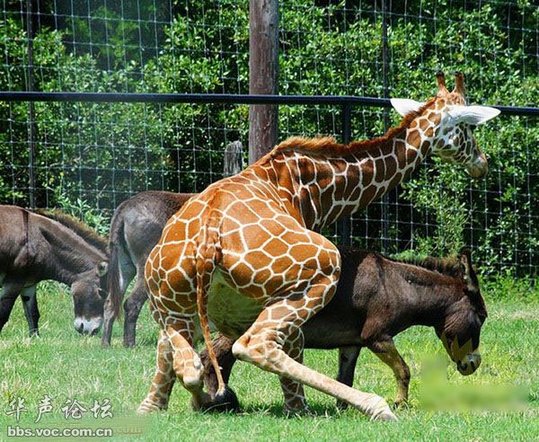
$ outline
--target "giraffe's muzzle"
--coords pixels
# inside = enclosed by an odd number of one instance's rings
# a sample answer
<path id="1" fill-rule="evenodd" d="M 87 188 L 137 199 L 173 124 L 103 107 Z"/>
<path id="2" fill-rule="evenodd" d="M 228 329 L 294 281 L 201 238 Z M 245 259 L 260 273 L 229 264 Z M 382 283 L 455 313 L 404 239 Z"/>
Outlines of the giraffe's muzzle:
<path id="1" fill-rule="evenodd" d="M 488 161 L 485 154 L 481 153 L 472 163 L 468 165 L 467 170 L 468 174 L 473 178 L 481 178 L 485 176 L 488 172 Z"/>

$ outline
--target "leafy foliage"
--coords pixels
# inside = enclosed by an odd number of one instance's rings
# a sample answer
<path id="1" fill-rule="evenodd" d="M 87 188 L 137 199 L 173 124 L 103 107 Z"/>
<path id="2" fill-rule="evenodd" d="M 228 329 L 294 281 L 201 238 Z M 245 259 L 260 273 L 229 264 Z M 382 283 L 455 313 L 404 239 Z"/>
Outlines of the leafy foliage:
<path id="1" fill-rule="evenodd" d="M 347 1 L 320 1 L 284 0 L 280 2 L 280 93 L 409 97 L 423 101 L 434 92 L 433 74 L 439 69 L 465 72 L 473 104 L 536 105 L 539 101 L 539 63 L 535 28 L 539 12 L 528 0 L 509 3 L 430 0 L 391 3 L 387 22 L 389 64 L 384 82 L 382 12 L 374 2 L 362 2 L 361 9 Z M 70 8 L 88 8 L 88 17 L 66 13 L 55 30 L 50 27 L 56 22 L 43 12 L 33 41 L 36 91 L 241 93 L 248 92 L 248 1 L 236 0 L 170 2 L 172 6 L 139 0 L 139 11 L 123 11 L 120 4 L 99 5 L 73 0 Z M 66 103 L 35 103 L 37 204 L 56 207 L 78 201 L 109 213 L 125 197 L 137 191 L 160 188 L 196 192 L 221 177 L 223 150 L 228 141 L 247 139 L 248 106 Z M 537 275 L 539 236 L 539 209 L 532 198 L 539 193 L 539 126 L 532 118 L 502 117 L 477 131 L 478 142 L 490 158 L 491 172 L 483 182 L 473 183 L 456 168 L 437 163 L 416 175 L 395 198 L 400 204 L 410 202 L 415 209 L 398 213 L 400 205 L 388 210 L 389 220 L 403 220 L 390 228 L 390 236 L 400 239 L 389 252 L 398 252 L 412 245 L 418 253 L 440 254 L 455 253 L 464 243 L 473 247 L 485 274 L 517 266 L 526 274 Z M 0 162 L 6 165 L 0 173 L 0 199 L 5 202 L 28 205 L 28 103 L 1 103 L 0 108 Z M 4 62 L 0 67 L 0 87 L 4 90 L 27 90 L 27 36 L 17 2 L 6 2 L 11 12 L 0 21 L 0 48 Z M 279 111 L 281 138 L 291 134 L 317 135 L 340 132 L 339 109 L 324 107 L 282 106 Z M 387 112 L 357 109 L 352 113 L 355 138 L 369 137 L 382 133 Z M 376 236 L 382 237 L 379 206 L 370 206 L 369 215 Z M 368 247 L 383 248 L 381 241 L 363 241 Z M 58 4 L 45 1 L 41 11 L 51 10 Z"/>

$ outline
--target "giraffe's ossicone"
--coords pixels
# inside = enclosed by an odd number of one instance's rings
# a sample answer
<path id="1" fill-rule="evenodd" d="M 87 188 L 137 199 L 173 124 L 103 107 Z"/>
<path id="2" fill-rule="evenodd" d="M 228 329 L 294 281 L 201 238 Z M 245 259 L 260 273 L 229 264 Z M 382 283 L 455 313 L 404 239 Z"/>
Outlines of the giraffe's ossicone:
<path id="1" fill-rule="evenodd" d="M 378 396 L 353 389 L 302 365 L 303 338 L 300 326 L 328 303 L 334 294 L 340 271 L 340 256 L 334 245 L 315 231 L 365 206 L 407 178 L 426 156 L 432 153 L 463 165 L 472 176 L 479 177 L 487 172 L 487 161 L 472 138 L 472 127 L 494 117 L 499 112 L 492 108 L 465 105 L 463 78 L 457 74 L 455 91 L 447 92 L 443 76 L 438 74 L 438 95 L 422 104 L 406 100 L 393 100 L 394 107 L 405 116 L 402 123 L 377 139 L 342 145 L 329 138 L 306 139 L 292 138 L 277 146 L 268 154 L 239 174 L 215 183 L 189 201 L 167 223 L 160 241 L 148 257 L 145 272 L 150 294 L 150 308 L 162 331 L 157 352 L 157 368 L 150 392 L 139 408 L 141 412 L 166 408 L 175 377 L 192 393 L 194 407 L 204 407 L 211 402 L 202 385 L 203 366 L 193 347 L 199 321 L 209 353 L 219 378 L 220 373 L 210 343 L 208 317 L 219 331 L 236 340 L 232 351 L 236 357 L 280 376 L 287 411 L 300 411 L 306 408 L 302 385 L 307 384 L 354 406 L 372 418 L 391 420 L 395 417 L 384 400 Z M 221 377 L 219 395 L 223 392 L 224 384 Z"/>

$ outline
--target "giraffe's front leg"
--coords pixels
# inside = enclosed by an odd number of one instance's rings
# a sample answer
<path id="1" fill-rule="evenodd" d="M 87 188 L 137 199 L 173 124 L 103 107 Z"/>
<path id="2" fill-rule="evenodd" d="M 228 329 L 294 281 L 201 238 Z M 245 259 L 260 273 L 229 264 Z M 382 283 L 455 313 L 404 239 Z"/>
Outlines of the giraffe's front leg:
<path id="1" fill-rule="evenodd" d="M 280 376 L 280 382 L 284 397 L 284 405 L 285 413 L 290 414 L 301 414 L 309 411 L 306 401 L 302 384 L 294 380 L 284 376 Z M 303 334 L 300 328 L 295 328 L 295 330 L 291 332 L 288 339 L 283 345 L 283 349 L 288 355 L 290 357 L 301 364 L 303 363 L 303 357 L 304 339 Z"/>
<path id="2" fill-rule="evenodd" d="M 265 370 L 272 372 L 301 384 L 305 384 L 348 403 L 357 408 L 367 415 L 374 419 L 385 420 L 397 420 L 385 400 L 375 394 L 361 392 L 338 382 L 303 365 L 286 354 L 283 347 L 291 332 L 298 328 L 324 306 L 329 302 L 335 290 L 339 274 L 322 274 L 318 272 L 309 274 L 299 280 L 304 283 L 296 286 L 296 291 L 281 295 L 281 299 L 264 308 L 252 326 L 233 344 L 233 353 L 239 359 L 250 362 Z"/>
<path id="3" fill-rule="evenodd" d="M 167 409 L 169 399 L 175 380 L 175 375 L 173 367 L 173 351 L 168 338 L 165 332 L 161 330 L 159 342 L 157 346 L 156 367 L 155 373 L 149 393 L 140 405 L 138 409 L 138 413 L 143 414 L 155 411 Z"/>

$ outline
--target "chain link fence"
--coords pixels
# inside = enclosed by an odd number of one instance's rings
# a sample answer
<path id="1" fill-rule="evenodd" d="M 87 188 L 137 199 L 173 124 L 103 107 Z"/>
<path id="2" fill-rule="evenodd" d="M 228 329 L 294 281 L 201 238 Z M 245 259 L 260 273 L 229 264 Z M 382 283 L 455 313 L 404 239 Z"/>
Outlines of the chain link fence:
<path id="1" fill-rule="evenodd" d="M 439 69 L 465 72 L 471 103 L 535 109 L 539 100 L 539 10 L 533 1 L 455 1 L 451 0 L 383 1 L 280 0 L 279 93 L 285 95 L 400 97 L 424 100 L 435 92 L 434 73 Z M 121 201 L 148 188 L 196 193 L 223 176 L 224 147 L 235 140 L 247 144 L 248 104 L 207 103 L 35 101 L 0 101 L 0 203 L 65 208 L 87 218 L 92 213 L 104 224 Z M 3 1 L 0 19 L 1 90 L 46 92 L 240 94 L 248 93 L 248 0 L 159 1 L 153 0 L 77 0 Z M 350 227 L 354 244 L 388 253 L 408 252 L 441 255 L 454 252 L 464 244 L 472 247 L 484 273 L 508 272 L 537 277 L 539 261 L 539 208 L 534 201 L 539 192 L 539 129 L 536 112 L 518 115 L 518 109 L 477 130 L 477 140 L 490 158 L 491 170 L 486 180 L 475 182 L 453 167 L 431 160 L 407 184 L 355 216 Z M 320 134 L 342 137 L 342 107 L 334 104 L 284 104 L 279 107 L 279 139 L 294 135 L 314 136 Z M 353 105 L 350 122 L 353 140 L 379 135 L 399 118 L 387 108 Z"/>

